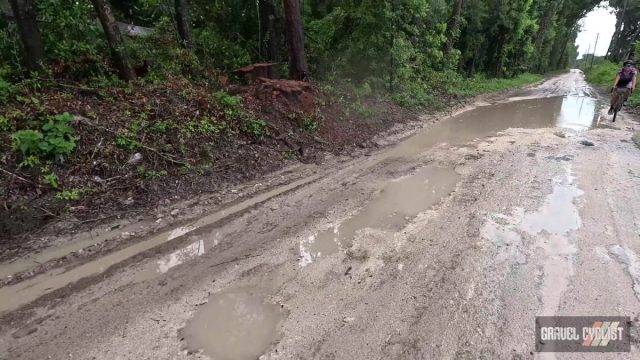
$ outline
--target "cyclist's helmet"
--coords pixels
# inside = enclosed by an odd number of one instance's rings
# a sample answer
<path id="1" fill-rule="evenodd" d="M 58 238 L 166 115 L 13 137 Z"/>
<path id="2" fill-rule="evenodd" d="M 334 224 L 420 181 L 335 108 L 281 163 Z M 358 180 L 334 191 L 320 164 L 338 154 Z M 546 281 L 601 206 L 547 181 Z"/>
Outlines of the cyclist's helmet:
<path id="1" fill-rule="evenodd" d="M 630 60 L 626 60 L 623 65 L 626 66 L 635 66 L 635 62 L 633 60 L 629 59 Z"/>

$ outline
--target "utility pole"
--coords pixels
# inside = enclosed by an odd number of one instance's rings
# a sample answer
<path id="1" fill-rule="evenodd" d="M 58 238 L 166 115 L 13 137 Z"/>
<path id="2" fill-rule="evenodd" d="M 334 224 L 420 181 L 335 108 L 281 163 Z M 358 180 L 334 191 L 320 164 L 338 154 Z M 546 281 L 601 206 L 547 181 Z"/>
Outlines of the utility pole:
<path id="1" fill-rule="evenodd" d="M 593 55 L 591 61 L 590 70 L 592 69 L 594 62 L 597 46 L 599 38 L 599 33 L 597 33 L 597 35 L 595 43 Z"/>
<path id="2" fill-rule="evenodd" d="M 587 52 L 583 55 L 583 59 L 585 62 L 585 66 L 584 70 L 586 70 L 586 62 L 588 61 L 588 57 L 591 49 L 591 44 L 589 44 Z"/>

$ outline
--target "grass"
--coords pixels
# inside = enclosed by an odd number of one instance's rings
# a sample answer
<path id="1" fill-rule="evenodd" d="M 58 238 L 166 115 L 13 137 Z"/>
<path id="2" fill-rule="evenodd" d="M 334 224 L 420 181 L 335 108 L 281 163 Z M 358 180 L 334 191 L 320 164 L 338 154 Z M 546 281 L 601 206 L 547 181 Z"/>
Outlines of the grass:
<path id="1" fill-rule="evenodd" d="M 586 78 L 589 83 L 603 90 L 608 90 L 612 87 L 613 81 L 621 66 L 609 61 L 604 61 L 594 65 L 592 69 L 585 71 Z M 629 99 L 627 104 L 631 107 L 640 107 L 640 91 L 635 91 L 633 95 Z"/>
<path id="2" fill-rule="evenodd" d="M 537 82 L 543 79 L 543 75 L 526 73 L 509 78 L 493 78 L 489 77 L 484 74 L 478 74 L 470 78 L 466 78 L 454 72 L 431 72 L 423 81 L 417 81 L 413 83 L 405 84 L 402 91 L 393 95 L 392 98 L 397 104 L 404 107 L 414 108 L 440 109 L 446 106 L 452 97 L 459 98 L 464 98 L 476 96 L 482 94 L 497 92 L 520 87 Z"/>
<path id="3" fill-rule="evenodd" d="M 461 86 L 464 86 L 469 96 L 473 96 L 485 93 L 496 92 L 519 87 L 537 82 L 543 79 L 543 76 L 537 74 L 526 73 L 510 78 L 488 78 L 483 75 L 478 75 L 465 81 Z"/>

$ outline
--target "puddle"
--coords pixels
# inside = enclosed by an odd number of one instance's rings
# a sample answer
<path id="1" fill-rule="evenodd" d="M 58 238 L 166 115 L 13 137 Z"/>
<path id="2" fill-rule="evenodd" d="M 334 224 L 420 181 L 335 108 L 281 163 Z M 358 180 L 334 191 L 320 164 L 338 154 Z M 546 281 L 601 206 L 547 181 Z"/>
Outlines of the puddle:
<path id="1" fill-rule="evenodd" d="M 365 168 L 385 158 L 417 155 L 438 144 L 463 145 L 471 141 L 489 136 L 508 128 L 537 128 L 557 126 L 578 130 L 585 130 L 593 126 L 593 118 L 596 105 L 595 100 L 581 93 L 575 95 L 513 101 L 483 106 L 442 121 L 404 141 L 381 156 L 354 166 Z M 318 234 L 313 240 L 301 245 L 301 252 L 308 254 L 308 259 L 327 255 L 349 245 L 358 230 L 369 227 L 385 230 L 398 230 L 412 217 L 432 206 L 454 188 L 457 178 L 453 170 L 432 168 L 426 168 L 414 175 L 392 183 L 375 199 L 360 212 L 337 227 Z M 187 227 L 156 235 L 100 258 L 65 271 L 50 271 L 14 285 L 0 288 L 0 313 L 14 309 L 43 295 L 73 283 L 83 278 L 99 274 L 112 266 L 141 253 L 253 206 L 274 197 L 319 179 L 319 174 L 280 187 L 201 218 Z M 66 247 L 57 248 L 43 253 L 37 258 L 21 260 L 7 264 L 0 264 L 0 273 L 4 276 L 33 268 L 34 263 L 54 259 L 81 248 L 87 244 L 79 242 Z"/>
<path id="2" fill-rule="evenodd" d="M 6 311 L 14 310 L 22 305 L 29 303 L 44 295 L 73 283 L 81 279 L 102 273 L 110 267 L 132 257 L 175 239 L 180 232 L 183 236 L 191 231 L 202 228 L 274 197 L 315 181 L 319 179 L 321 175 L 315 175 L 291 183 L 261 194 L 199 219 L 189 226 L 182 228 L 176 232 L 175 230 L 164 232 L 102 257 L 70 269 L 56 269 L 16 284 L 0 288 L 0 314 Z"/>
<path id="3" fill-rule="evenodd" d="M 202 255 L 204 254 L 204 244 L 203 240 L 199 240 L 199 241 L 192 244 L 169 255 L 164 257 L 157 262 L 158 268 L 158 273 L 166 273 L 170 269 L 176 266 L 181 264 L 186 261 Z"/>
<path id="4" fill-rule="evenodd" d="M 489 106 L 481 106 L 440 122 L 408 139 L 392 150 L 392 156 L 408 156 L 418 154 L 429 148 L 439 144 L 462 145 L 472 141 L 490 136 L 509 128 L 537 128 L 558 127 L 578 131 L 584 131 L 595 126 L 597 119 L 596 107 L 598 101 L 588 96 L 567 95 L 569 96 L 532 99 L 500 103 Z"/>
<path id="5" fill-rule="evenodd" d="M 571 232 L 581 228 L 581 221 L 577 207 L 573 202 L 584 193 L 575 184 L 571 171 L 571 167 L 567 165 L 565 169 L 565 174 L 554 179 L 552 193 L 546 197 L 544 202 L 538 210 L 531 212 L 526 212 L 520 208 L 515 209 L 512 216 L 496 214 L 488 218 L 481 230 L 481 236 L 490 241 L 498 248 L 498 254 L 494 260 L 499 263 L 508 260 L 517 264 L 525 264 L 527 259 L 522 239 L 523 233 L 535 237 L 535 241 L 529 251 L 540 250 L 542 257 L 538 265 L 542 268 L 541 280 L 541 315 L 554 315 L 558 310 L 563 294 L 570 282 L 570 278 L 574 273 L 573 261 L 578 248 L 572 242 L 569 236 Z"/>
<path id="6" fill-rule="evenodd" d="M 640 301 L 640 261 L 638 257 L 635 252 L 627 247 L 623 247 L 619 245 L 614 245 L 609 247 L 609 252 L 616 258 L 618 262 L 622 264 L 633 282 L 633 289 L 637 297 Z"/>
<path id="7" fill-rule="evenodd" d="M 568 236 L 570 232 L 578 229 L 582 226 L 578 210 L 573 201 L 584 193 L 575 185 L 570 166 L 565 166 L 566 172 L 564 176 L 555 179 L 552 193 L 547 196 L 543 205 L 535 212 L 525 214 L 520 226 L 521 230 L 531 235 L 537 235 L 535 246 L 543 251 L 544 255 L 541 265 L 543 270 L 541 288 L 541 314 L 551 316 L 557 312 L 564 292 L 569 284 L 570 278 L 574 273 L 574 257 L 577 252 L 577 248 L 570 240 Z"/>
<path id="8" fill-rule="evenodd" d="M 572 201 L 584 193 L 573 184 L 573 177 L 568 175 L 560 179 L 556 179 L 552 193 L 546 199 L 543 205 L 538 211 L 526 214 L 522 220 L 521 229 L 531 235 L 535 235 L 543 231 L 552 234 L 564 235 L 571 231 L 578 229 L 581 225 L 581 222 L 578 210 Z"/>
<path id="9" fill-rule="evenodd" d="M 280 323 L 284 317 L 283 310 L 277 305 L 266 303 L 263 298 L 249 291 L 237 290 L 212 295 L 207 304 L 201 306 L 181 332 L 185 339 L 188 349 L 194 351 L 202 350 L 205 354 L 214 359 L 225 360 L 253 360 L 259 358 L 278 337 Z"/>
<path id="10" fill-rule="evenodd" d="M 556 118 L 556 126 L 562 128 L 578 131 L 586 130 L 594 126 L 598 121 L 598 114 L 596 110 L 597 106 L 597 100 L 591 97 L 585 96 L 575 96 L 571 95 L 565 97 L 563 100 L 560 113 Z"/>
<path id="11" fill-rule="evenodd" d="M 359 230 L 367 228 L 390 231 L 399 231 L 409 221 L 422 212 L 429 209 L 454 190 L 460 176 L 453 169 L 434 166 L 426 166 L 417 170 L 414 174 L 391 181 L 363 208 L 352 217 L 333 227 L 315 235 L 301 243 L 301 265 L 306 265 L 319 257 L 329 255 L 336 252 L 341 248 L 351 247 L 353 238 Z"/>
<path id="12" fill-rule="evenodd" d="M 132 283 L 140 283 L 149 280 L 167 272 L 172 268 L 204 254 L 205 252 L 205 245 L 203 240 L 199 240 L 187 246 L 161 258 L 155 262 L 151 262 L 145 265 L 142 270 L 135 274 Z"/>

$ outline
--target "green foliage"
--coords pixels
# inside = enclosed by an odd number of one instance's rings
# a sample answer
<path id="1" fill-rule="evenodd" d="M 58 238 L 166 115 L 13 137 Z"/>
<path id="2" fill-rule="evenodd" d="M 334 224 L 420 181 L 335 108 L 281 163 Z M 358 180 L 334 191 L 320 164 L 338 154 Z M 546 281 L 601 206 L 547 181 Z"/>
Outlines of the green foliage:
<path id="1" fill-rule="evenodd" d="M 72 189 L 70 190 L 65 190 L 58 192 L 54 195 L 54 198 L 59 201 L 63 201 L 67 202 L 72 201 L 76 201 L 80 199 L 84 191 L 81 189 Z"/>
<path id="2" fill-rule="evenodd" d="M 4 104 L 7 103 L 12 96 L 15 90 L 13 85 L 6 81 L 1 77 L 0 78 L 0 104 Z"/>
<path id="3" fill-rule="evenodd" d="M 305 131 L 309 133 L 314 133 L 317 131 L 318 127 L 318 122 L 311 117 L 309 116 L 304 116 L 302 120 L 302 126 Z"/>
<path id="4" fill-rule="evenodd" d="M 44 173 L 42 177 L 42 181 L 43 183 L 48 185 L 52 188 L 57 189 L 58 187 L 58 178 L 56 174 L 52 172 L 47 172 L 49 173 Z"/>
<path id="5" fill-rule="evenodd" d="M 282 153 L 283 159 L 288 160 L 293 160 L 297 158 L 297 155 L 295 151 L 291 150 L 287 150 Z"/>
<path id="6" fill-rule="evenodd" d="M 8 119 L 4 116 L 0 115 L 0 132 L 4 132 L 9 131 L 12 129 L 12 125 L 10 124 Z"/>
<path id="7" fill-rule="evenodd" d="M 256 140 L 261 139 L 265 135 L 267 123 L 262 120 L 254 118 L 249 118 L 245 124 L 244 130 Z"/>
<path id="8" fill-rule="evenodd" d="M 144 179 L 149 180 L 155 179 L 167 176 L 167 171 L 165 170 L 155 171 L 157 170 L 147 170 L 144 165 L 143 167 L 142 165 L 137 167 L 137 169 L 138 175 Z"/>
<path id="9" fill-rule="evenodd" d="M 214 94 L 214 99 L 222 109 L 224 113 L 227 120 L 232 120 L 241 117 L 243 113 L 240 106 L 241 104 L 241 98 L 236 96 L 232 96 L 224 91 L 219 91 Z"/>
<path id="10" fill-rule="evenodd" d="M 170 124 L 168 122 L 164 121 L 160 121 L 151 125 L 150 130 L 151 132 L 159 134 L 166 134 L 169 128 L 170 128 Z"/>
<path id="11" fill-rule="evenodd" d="M 223 130 L 227 128 L 226 124 L 222 122 L 215 122 L 210 118 L 206 117 L 200 118 L 202 119 L 187 122 L 182 129 L 182 133 L 183 132 L 188 135 L 210 135 L 214 136 L 220 134 Z"/>
<path id="12" fill-rule="evenodd" d="M 43 134 L 39 131 L 35 130 L 21 130 L 16 132 L 11 135 L 13 149 L 20 152 L 24 157 L 35 156 L 40 155 L 40 144 L 44 138 Z"/>
<path id="13" fill-rule="evenodd" d="M 586 78 L 588 82 L 602 88 L 611 88 L 617 72 L 620 69 L 621 65 L 618 65 L 609 61 L 607 61 L 594 65 L 592 69 L 587 68 L 585 72 Z"/>
<path id="14" fill-rule="evenodd" d="M 41 130 L 26 129 L 17 131 L 11 135 L 13 149 L 20 152 L 25 159 L 31 156 L 61 161 L 75 149 L 76 143 L 76 139 L 73 135 L 73 129 L 68 125 L 72 118 L 68 113 L 48 117 L 46 122 L 42 125 Z"/>
<path id="15" fill-rule="evenodd" d="M 136 139 L 135 135 L 128 130 L 124 130 L 117 134 L 114 141 L 116 146 L 121 149 L 126 150 L 132 151 L 137 149 L 140 147 L 140 143 Z"/>
<path id="16" fill-rule="evenodd" d="M 609 90 L 612 86 L 617 73 L 622 66 L 609 61 L 603 61 L 596 64 L 585 72 L 587 81 L 605 91 Z M 627 103 L 629 106 L 636 107 L 640 106 L 640 92 L 637 88 L 629 99 Z"/>
<path id="17" fill-rule="evenodd" d="M 248 49 L 243 47 L 237 42 L 232 41 L 225 37 L 219 32 L 209 26 L 202 29 L 196 29 L 194 32 L 194 40 L 196 47 L 198 58 L 202 59 L 205 66 L 217 68 L 228 71 L 234 70 L 251 62 L 251 57 Z"/>

